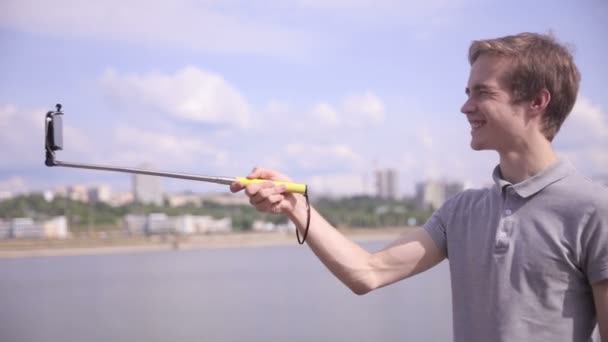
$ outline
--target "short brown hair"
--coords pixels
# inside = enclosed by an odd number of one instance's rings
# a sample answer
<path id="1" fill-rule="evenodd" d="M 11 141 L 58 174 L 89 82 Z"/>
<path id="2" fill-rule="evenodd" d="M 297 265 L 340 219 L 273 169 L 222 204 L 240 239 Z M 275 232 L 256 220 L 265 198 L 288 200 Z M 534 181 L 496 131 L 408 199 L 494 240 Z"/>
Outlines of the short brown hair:
<path id="1" fill-rule="evenodd" d="M 520 33 L 520 34 L 485 40 L 472 41 L 469 51 L 469 61 L 471 65 L 483 54 L 487 54 L 506 57 L 512 61 L 512 68 L 503 78 L 512 93 L 514 102 L 532 100 L 543 89 L 547 89 L 552 96 L 543 119 L 543 133 L 551 142 L 573 107 L 577 96 L 581 76 L 578 69 L 568 48 L 558 43 L 553 36 L 534 33 Z"/>

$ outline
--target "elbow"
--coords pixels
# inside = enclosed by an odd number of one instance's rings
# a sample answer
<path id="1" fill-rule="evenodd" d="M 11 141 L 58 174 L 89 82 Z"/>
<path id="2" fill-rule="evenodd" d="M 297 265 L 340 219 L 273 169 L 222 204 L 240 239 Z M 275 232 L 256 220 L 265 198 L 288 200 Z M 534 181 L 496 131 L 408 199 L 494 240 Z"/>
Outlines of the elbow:
<path id="1" fill-rule="evenodd" d="M 375 283 L 369 279 L 361 279 L 353 281 L 349 284 L 347 284 L 350 290 L 355 294 L 359 296 L 365 295 L 366 294 L 372 291 L 378 287 L 373 284 Z"/>
<path id="2" fill-rule="evenodd" d="M 344 282 L 353 293 L 359 296 L 364 295 L 380 287 L 380 280 L 377 273 L 374 270 L 369 264 L 371 257 L 367 262 L 364 267 L 350 268 L 348 273 L 346 277 L 344 277 L 345 281 Z"/>
<path id="3" fill-rule="evenodd" d="M 349 287 L 352 292 L 357 295 L 360 296 L 364 295 L 372 291 L 373 289 L 369 287 L 361 286 L 353 286 Z"/>
<path id="4" fill-rule="evenodd" d="M 380 280 L 377 273 L 370 264 L 372 260 L 371 255 L 367 252 L 359 258 L 356 258 L 355 262 L 347 264 L 340 264 L 336 263 L 335 267 L 329 267 L 337 278 L 355 294 L 359 296 L 364 295 L 380 287 Z"/>

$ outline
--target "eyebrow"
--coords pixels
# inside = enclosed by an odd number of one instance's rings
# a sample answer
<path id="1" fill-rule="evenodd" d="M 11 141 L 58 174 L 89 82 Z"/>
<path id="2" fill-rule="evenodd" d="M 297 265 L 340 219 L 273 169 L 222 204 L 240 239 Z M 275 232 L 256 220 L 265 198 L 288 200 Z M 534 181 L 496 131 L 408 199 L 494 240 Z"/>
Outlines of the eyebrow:
<path id="1" fill-rule="evenodd" d="M 494 88 L 486 84 L 475 84 L 473 87 L 473 91 L 478 92 L 476 91 L 485 90 L 491 90 Z M 468 95 L 469 95 L 471 91 L 469 87 L 466 87 L 465 90 L 465 94 Z"/>

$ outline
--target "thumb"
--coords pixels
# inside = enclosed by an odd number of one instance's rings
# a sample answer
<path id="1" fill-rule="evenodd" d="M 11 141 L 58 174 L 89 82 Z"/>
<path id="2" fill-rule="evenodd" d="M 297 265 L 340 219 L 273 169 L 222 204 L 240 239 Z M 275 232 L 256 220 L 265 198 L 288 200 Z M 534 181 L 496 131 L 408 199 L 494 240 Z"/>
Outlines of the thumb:
<path id="1" fill-rule="evenodd" d="M 269 169 L 257 167 L 255 167 L 252 171 L 247 177 L 247 178 L 252 179 L 265 179 L 270 180 L 287 181 L 291 181 L 289 178 L 275 171 Z"/>

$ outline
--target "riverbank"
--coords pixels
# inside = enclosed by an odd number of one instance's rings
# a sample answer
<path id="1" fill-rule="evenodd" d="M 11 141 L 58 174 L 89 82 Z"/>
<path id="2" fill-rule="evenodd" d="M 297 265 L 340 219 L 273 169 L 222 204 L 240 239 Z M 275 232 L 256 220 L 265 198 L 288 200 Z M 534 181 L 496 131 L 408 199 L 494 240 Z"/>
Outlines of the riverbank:
<path id="1" fill-rule="evenodd" d="M 44 256 L 92 255 L 101 254 L 140 253 L 171 250 L 189 250 L 207 248 L 233 248 L 256 247 L 297 244 L 296 237 L 294 233 L 274 232 L 247 232 L 243 233 L 217 234 L 182 236 L 177 237 L 173 236 L 132 237 L 118 238 L 79 238 L 60 240 L 0 240 L 0 258 L 18 258 Z M 354 241 L 391 240 L 408 231 L 410 227 L 392 227 L 388 228 L 344 228 L 339 230 L 345 235 Z"/>

